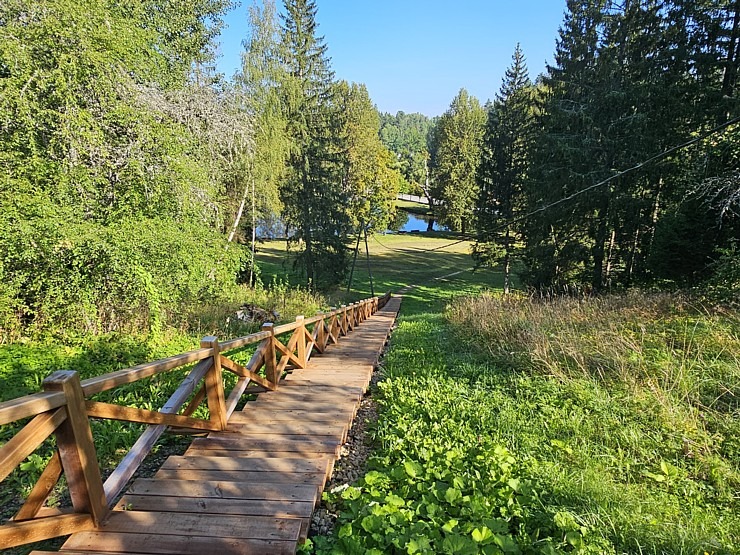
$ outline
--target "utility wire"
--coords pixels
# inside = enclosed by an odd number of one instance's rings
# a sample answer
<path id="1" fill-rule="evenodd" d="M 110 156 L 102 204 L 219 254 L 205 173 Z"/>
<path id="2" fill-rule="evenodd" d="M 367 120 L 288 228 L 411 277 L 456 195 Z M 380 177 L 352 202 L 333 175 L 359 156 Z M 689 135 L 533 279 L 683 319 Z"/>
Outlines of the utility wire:
<path id="1" fill-rule="evenodd" d="M 652 163 L 662 159 L 678 151 L 693 145 L 719 132 L 736 123 L 740 122 L 740 116 L 719 125 L 699 136 L 661 152 L 629 168 L 615 174 L 601 181 L 551 203 L 537 208 L 527 213 L 512 219 L 487 231 L 492 232 L 501 230 L 515 223 L 528 219 L 532 216 L 569 201 L 579 196 L 609 183 L 618 178 L 636 171 Z M 467 236 L 457 241 L 431 249 L 424 250 L 426 252 L 431 252 L 443 249 L 476 238 L 471 236 Z"/>

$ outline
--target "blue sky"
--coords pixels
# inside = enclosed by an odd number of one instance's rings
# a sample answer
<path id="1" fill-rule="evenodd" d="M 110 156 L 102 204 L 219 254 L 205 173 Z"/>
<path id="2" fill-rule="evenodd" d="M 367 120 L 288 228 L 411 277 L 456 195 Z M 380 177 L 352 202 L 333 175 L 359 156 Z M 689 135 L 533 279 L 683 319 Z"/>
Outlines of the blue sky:
<path id="1" fill-rule="evenodd" d="M 532 79 L 544 70 L 546 61 L 552 62 L 556 38 L 565 8 L 565 0 L 317 0 L 319 33 L 324 36 L 337 78 L 365 84 L 373 101 L 381 111 L 394 113 L 400 110 L 435 116 L 443 113 L 459 90 L 464 87 L 483 103 L 496 94 L 517 42 L 522 44 Z M 246 32 L 247 8 L 253 0 L 242 0 L 242 4 L 227 15 L 225 21 L 228 27 L 222 32 L 218 70 L 230 77 L 240 64 L 241 42 Z"/>

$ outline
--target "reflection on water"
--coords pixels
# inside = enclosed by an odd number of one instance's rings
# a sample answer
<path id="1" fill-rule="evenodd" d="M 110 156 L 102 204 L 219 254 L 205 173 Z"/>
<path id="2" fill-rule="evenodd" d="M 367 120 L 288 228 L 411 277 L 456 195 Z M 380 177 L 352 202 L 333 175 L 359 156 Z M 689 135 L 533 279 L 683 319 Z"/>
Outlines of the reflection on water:
<path id="1" fill-rule="evenodd" d="M 447 228 L 438 224 L 433 218 L 419 215 L 397 209 L 395 220 L 391 223 L 389 231 L 396 232 L 415 232 L 438 231 L 446 231 Z"/>

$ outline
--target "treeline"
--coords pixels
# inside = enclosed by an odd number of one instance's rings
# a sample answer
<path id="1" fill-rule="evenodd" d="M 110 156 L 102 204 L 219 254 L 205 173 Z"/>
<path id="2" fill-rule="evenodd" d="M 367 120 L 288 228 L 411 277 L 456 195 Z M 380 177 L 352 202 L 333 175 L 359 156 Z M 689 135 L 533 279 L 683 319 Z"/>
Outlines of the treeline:
<path id="1" fill-rule="evenodd" d="M 557 288 L 578 283 L 594 290 L 648 283 L 677 286 L 705 283 L 730 296 L 740 285 L 740 261 L 735 249 L 740 233 L 740 142 L 735 124 L 710 132 L 739 116 L 737 77 L 740 52 L 740 5 L 732 0 L 668 1 L 646 0 L 569 0 L 557 43 L 554 64 L 532 83 L 519 46 L 495 99 L 483 106 L 463 89 L 435 124 L 417 155 L 428 160 L 430 185 L 426 190 L 439 201 L 435 211 L 448 227 L 477 234 L 474 256 L 480 265 L 502 265 L 508 282 L 512 267 L 518 268 L 526 285 Z M 705 139 L 621 176 L 622 172 L 674 147 L 709 133 Z"/>
<path id="2" fill-rule="evenodd" d="M 252 281 L 255 269 L 248 245 L 256 227 L 281 221 L 298 253 L 298 269 L 311 287 L 328 287 L 345 277 L 348 237 L 362 227 L 383 227 L 401 179 L 391 155 L 379 142 L 379 117 L 364 86 L 335 81 L 326 48 L 315 27 L 316 5 L 312 0 L 286 0 L 283 16 L 269 0 L 252 9 L 245 33 L 242 70 L 229 81 L 213 71 L 214 45 L 230 2 L 223 0 L 112 2 L 100 0 L 51 0 L 40 2 L 9 0 L 0 5 L 0 341 L 41 331 L 95 332 L 128 329 L 151 329 L 183 317 L 193 305 L 230 298 L 238 284 Z"/>

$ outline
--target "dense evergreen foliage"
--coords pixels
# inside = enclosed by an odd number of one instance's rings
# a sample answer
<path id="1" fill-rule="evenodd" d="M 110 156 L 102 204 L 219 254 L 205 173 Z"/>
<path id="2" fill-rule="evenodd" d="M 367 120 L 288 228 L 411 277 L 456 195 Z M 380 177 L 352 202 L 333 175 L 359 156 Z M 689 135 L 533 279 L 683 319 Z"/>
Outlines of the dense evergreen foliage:
<path id="1" fill-rule="evenodd" d="M 738 117 L 737 80 L 740 50 L 740 5 L 733 1 L 569 0 L 553 63 L 534 85 L 529 82 L 523 55 L 519 47 L 495 100 L 486 105 L 488 116 L 482 148 L 476 155 L 475 139 L 463 146 L 461 95 L 454 99 L 449 111 L 434 123 L 429 144 L 435 213 L 453 230 L 477 227 L 478 240 L 473 253 L 478 264 L 501 264 L 508 276 L 514 254 L 521 254 L 518 269 L 526 285 L 557 288 L 576 283 L 594 291 L 650 283 L 681 287 L 703 283 L 717 270 L 730 268 L 727 261 L 740 235 L 737 124 L 712 134 L 713 129 Z M 643 166 L 645 160 L 705 134 L 709 137 Z M 476 109 L 468 107 L 470 123 Z"/>
<path id="2" fill-rule="evenodd" d="M 472 255 L 481 264 L 492 264 L 501 259 L 504 271 L 504 291 L 508 294 L 510 287 L 511 261 L 517 237 L 521 234 L 521 225 L 509 223 L 521 214 L 525 182 L 528 176 L 528 168 L 534 135 L 533 88 L 529 78 L 523 53 L 518 44 L 511 65 L 507 70 L 500 90 L 493 105 L 488 107 L 488 119 L 484 137 L 481 162 L 478 171 L 478 193 L 476 219 L 480 234 Z"/>
<path id="3" fill-rule="evenodd" d="M 544 95 L 540 131 L 532 162 L 532 174 L 527 187 L 527 211 L 548 206 L 696 136 L 738 115 L 735 77 L 737 62 L 738 3 L 734 2 L 662 2 L 644 0 L 621 3 L 591 0 L 570 2 L 558 42 L 555 63 L 543 78 Z M 738 143 L 733 128 L 656 162 L 541 212 L 524 224 L 527 278 L 534 285 L 557 285 L 575 281 L 589 285 L 595 290 L 650 281 L 669 281 L 680 286 L 699 282 L 710 273 L 713 260 L 740 232 L 738 221 L 723 217 L 710 199 L 710 189 L 718 190 L 714 176 L 724 176 L 738 168 Z"/>

